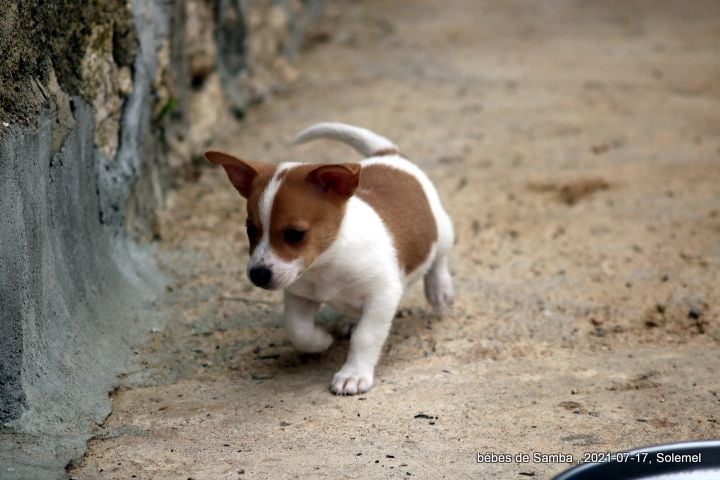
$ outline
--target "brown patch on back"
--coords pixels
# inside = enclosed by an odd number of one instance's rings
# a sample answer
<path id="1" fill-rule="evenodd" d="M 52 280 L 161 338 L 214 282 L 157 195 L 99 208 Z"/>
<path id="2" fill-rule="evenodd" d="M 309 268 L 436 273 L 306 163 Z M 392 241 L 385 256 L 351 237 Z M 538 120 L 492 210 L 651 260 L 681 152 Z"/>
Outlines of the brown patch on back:
<path id="1" fill-rule="evenodd" d="M 273 250 L 277 255 L 285 260 L 303 259 L 305 265 L 309 265 L 332 244 L 338 233 L 345 211 L 346 199 L 327 194 L 308 180 L 308 174 L 320 165 L 314 164 L 307 164 L 290 168 L 286 172 L 274 199 L 271 212 L 270 243 Z M 283 238 L 283 231 L 290 227 L 306 231 L 304 239 L 298 245 L 288 245 Z"/>
<path id="2" fill-rule="evenodd" d="M 415 177 L 408 173 L 386 165 L 375 164 L 362 167 L 360 178 L 360 186 L 356 192 L 357 196 L 369 204 L 377 211 L 393 237 L 398 256 L 398 261 L 402 270 L 407 273 L 413 271 L 425 261 L 429 254 L 432 246 L 437 241 L 437 226 L 429 202 L 421 185 Z"/>

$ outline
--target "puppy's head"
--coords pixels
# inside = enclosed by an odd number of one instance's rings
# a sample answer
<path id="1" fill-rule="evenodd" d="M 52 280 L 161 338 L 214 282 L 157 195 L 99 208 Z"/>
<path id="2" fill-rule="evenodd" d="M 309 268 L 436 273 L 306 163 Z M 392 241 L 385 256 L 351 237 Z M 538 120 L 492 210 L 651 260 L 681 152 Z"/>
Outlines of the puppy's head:
<path id="1" fill-rule="evenodd" d="M 354 193 L 359 183 L 360 164 L 329 164 L 319 165 L 295 163 L 285 163 L 277 166 L 257 162 L 241 160 L 225 153 L 210 151 L 204 154 L 209 161 L 224 168 L 231 183 L 247 201 L 247 217 L 246 226 L 251 255 L 247 270 L 250 280 L 257 286 L 267 289 L 285 288 L 296 280 L 332 243 L 338 234 L 344 215 L 347 201 Z"/>

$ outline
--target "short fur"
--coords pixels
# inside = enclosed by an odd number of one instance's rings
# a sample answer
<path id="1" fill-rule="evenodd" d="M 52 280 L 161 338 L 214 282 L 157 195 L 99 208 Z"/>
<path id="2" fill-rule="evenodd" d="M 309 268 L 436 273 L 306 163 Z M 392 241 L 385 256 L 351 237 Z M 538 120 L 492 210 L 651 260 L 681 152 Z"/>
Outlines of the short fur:
<path id="1" fill-rule="evenodd" d="M 454 294 L 447 261 L 453 244 L 453 227 L 431 182 L 417 166 L 400 156 L 397 147 L 388 140 L 365 129 L 342 124 L 325 123 L 311 127 L 298 135 L 297 144 L 322 137 L 343 141 L 368 157 L 363 162 L 325 165 L 317 164 L 284 163 L 274 167 L 256 162 L 243 161 L 219 152 L 206 152 L 209 160 L 224 167 L 231 182 L 247 200 L 251 253 L 248 270 L 260 268 L 271 270 L 272 278 L 264 288 L 285 290 L 285 328 L 293 344 L 301 351 L 318 352 L 326 350 L 334 339 L 315 323 L 315 315 L 323 302 L 347 315 L 358 317 L 346 363 L 334 377 L 329 388 L 337 394 L 355 394 L 368 391 L 374 383 L 374 369 L 404 290 L 423 275 L 426 297 L 433 306 L 441 309 L 451 303 Z M 304 231 L 302 241 L 289 243 L 284 236 L 287 229 Z"/>
<path id="2" fill-rule="evenodd" d="M 437 226 L 429 203 L 421 185 L 414 176 L 390 166 L 381 164 L 363 166 L 360 182 L 356 195 L 376 210 L 391 233 L 396 251 L 399 266 L 403 273 L 413 272 L 428 256 L 437 240 Z"/>

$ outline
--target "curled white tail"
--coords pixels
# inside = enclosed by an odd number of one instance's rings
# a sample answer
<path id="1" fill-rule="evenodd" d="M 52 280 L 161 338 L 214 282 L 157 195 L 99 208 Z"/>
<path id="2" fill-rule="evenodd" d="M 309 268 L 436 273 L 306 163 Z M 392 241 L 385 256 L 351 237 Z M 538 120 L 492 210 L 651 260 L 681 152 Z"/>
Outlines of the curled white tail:
<path id="1" fill-rule="evenodd" d="M 304 130 L 297 135 L 294 141 L 295 144 L 300 144 L 317 139 L 322 138 L 340 141 L 349 145 L 366 157 L 381 155 L 395 154 L 399 153 L 399 148 L 389 140 L 366 129 L 345 124 L 339 123 L 318 123 Z"/>

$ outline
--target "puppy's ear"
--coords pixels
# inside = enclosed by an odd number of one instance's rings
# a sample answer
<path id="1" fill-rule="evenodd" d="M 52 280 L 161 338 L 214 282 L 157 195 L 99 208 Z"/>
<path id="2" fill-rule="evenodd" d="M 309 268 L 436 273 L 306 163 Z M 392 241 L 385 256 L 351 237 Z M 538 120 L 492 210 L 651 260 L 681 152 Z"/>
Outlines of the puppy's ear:
<path id="1" fill-rule="evenodd" d="M 258 162 L 242 160 L 228 154 L 216 151 L 207 151 L 205 154 L 206 159 L 213 164 L 221 165 L 225 170 L 230 181 L 243 197 L 248 198 L 251 192 L 251 186 L 253 181 L 264 166 L 262 163 Z"/>
<path id="2" fill-rule="evenodd" d="M 335 194 L 342 198 L 348 198 L 353 195 L 359 184 L 360 170 L 360 165 L 356 163 L 346 163 L 342 164 L 331 164 L 319 166 L 310 172 L 307 177 L 310 182 L 318 186 L 323 192 Z"/>

